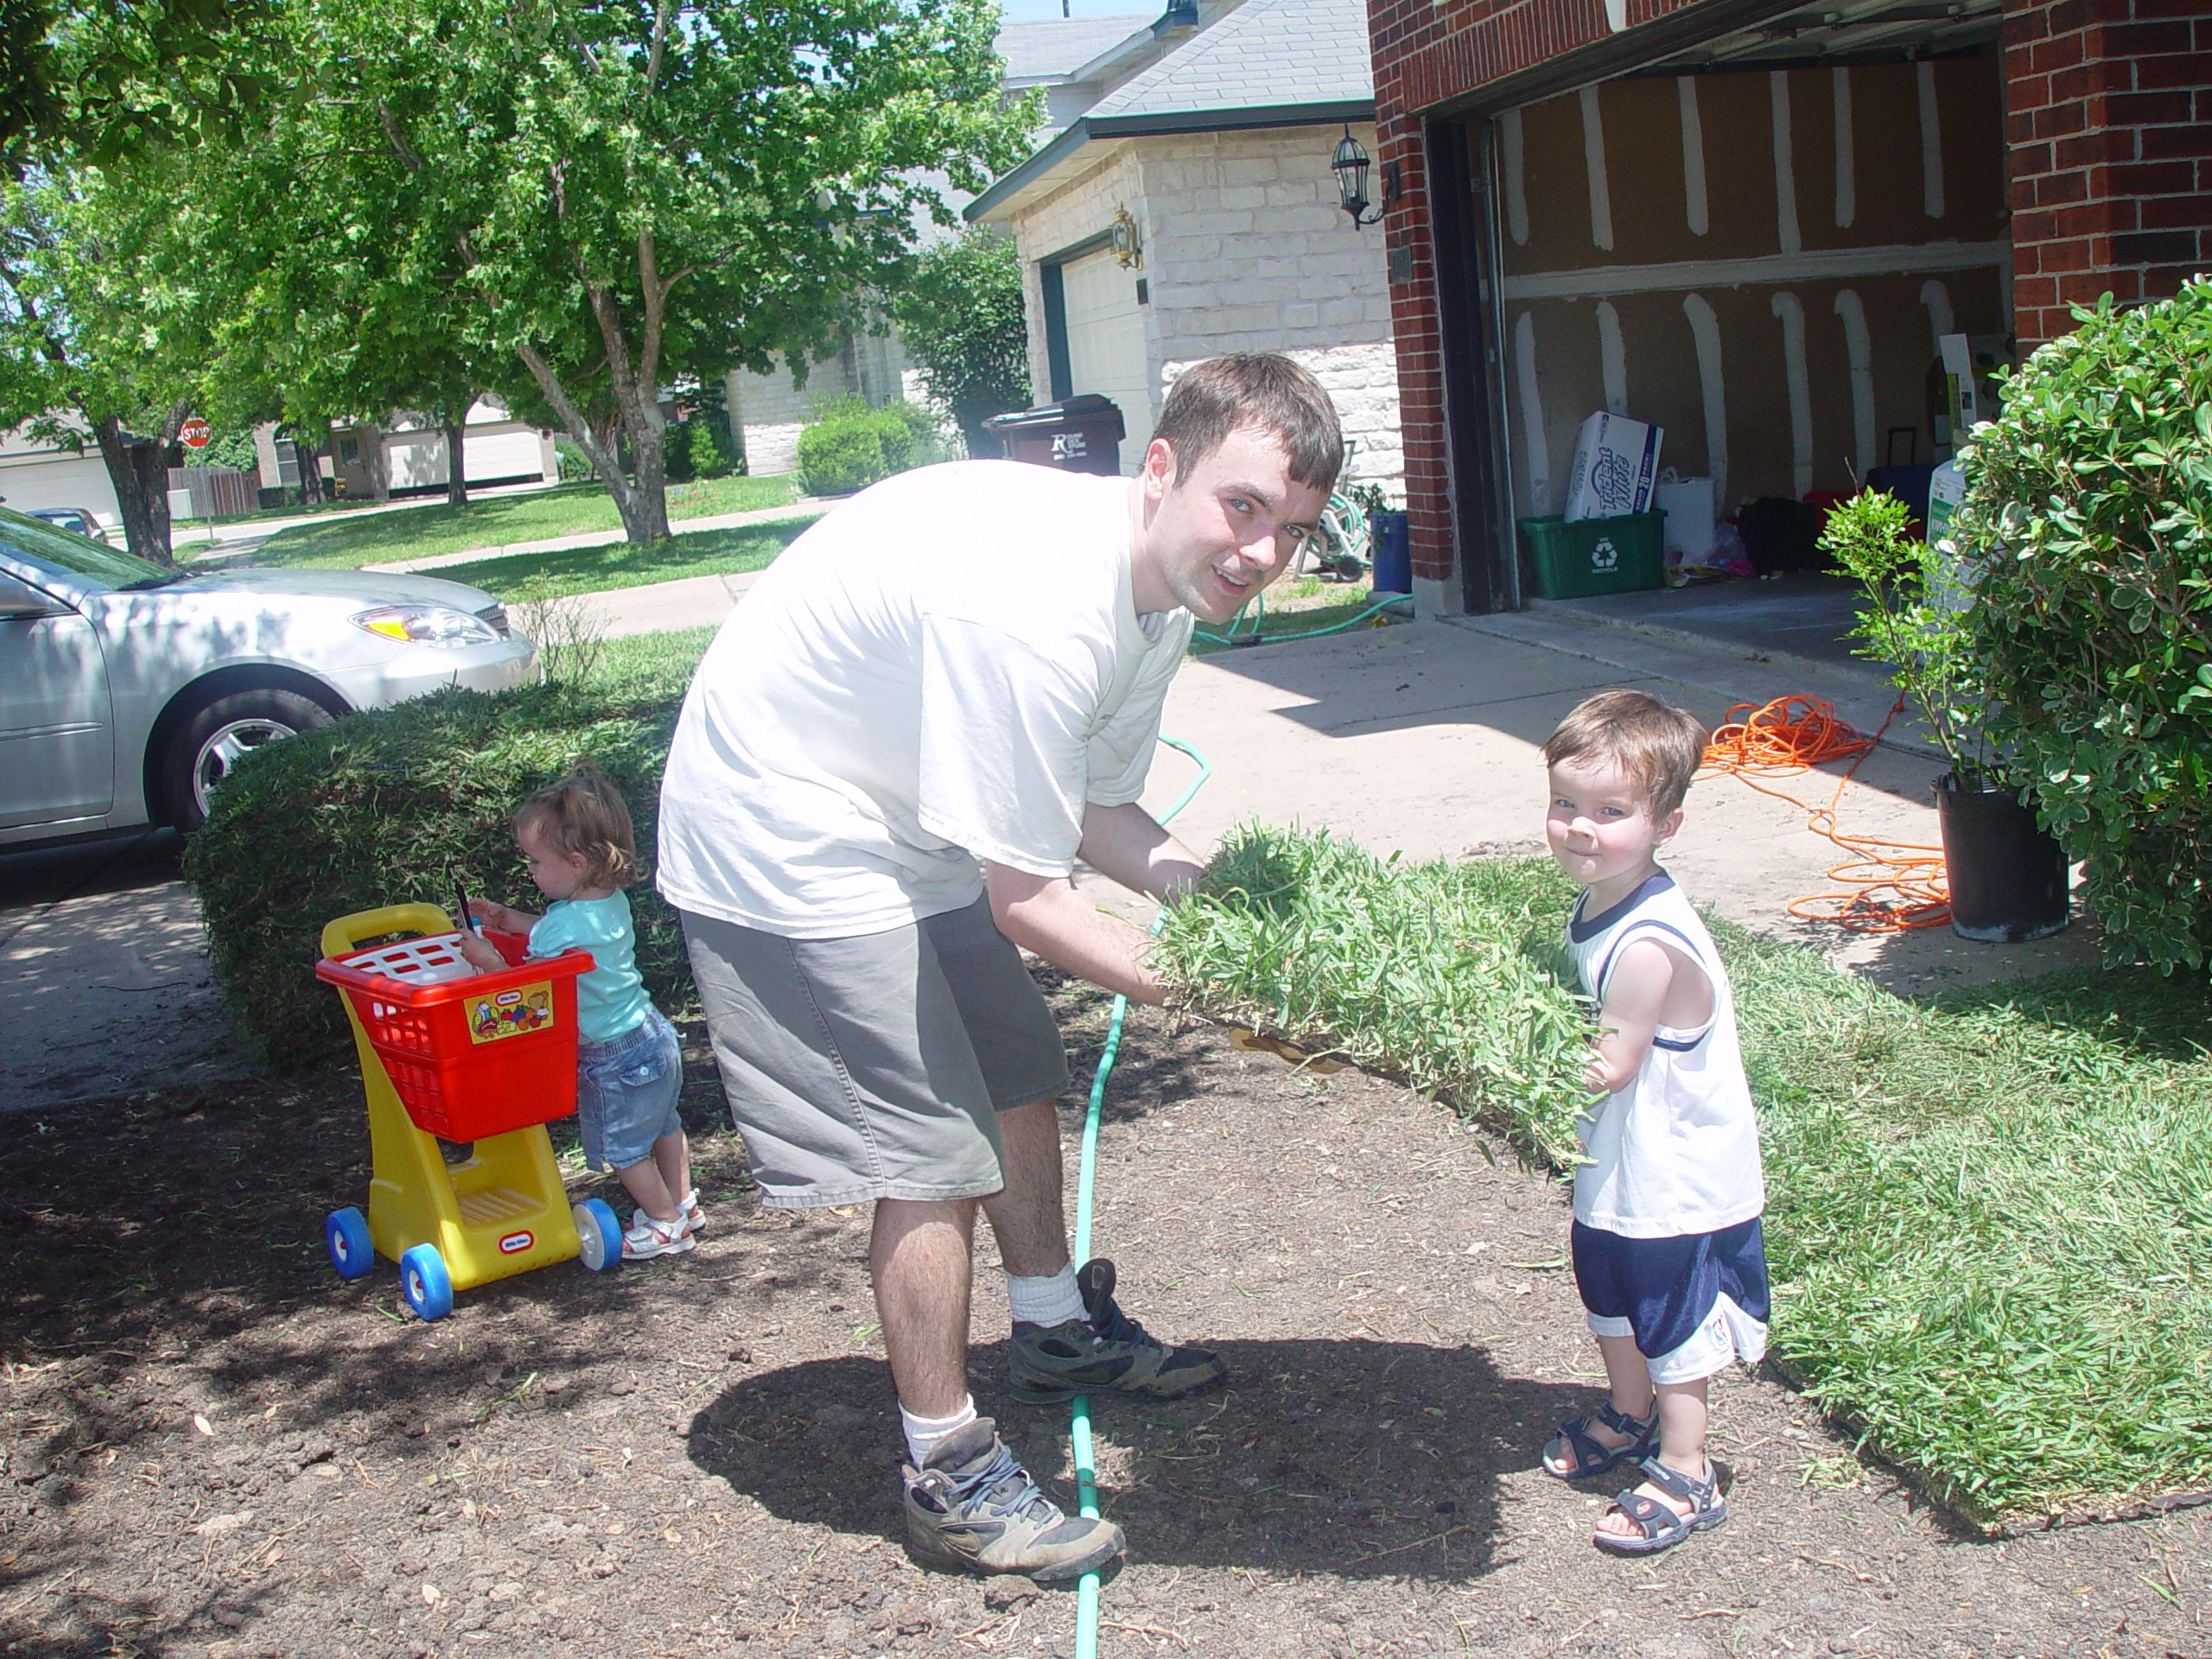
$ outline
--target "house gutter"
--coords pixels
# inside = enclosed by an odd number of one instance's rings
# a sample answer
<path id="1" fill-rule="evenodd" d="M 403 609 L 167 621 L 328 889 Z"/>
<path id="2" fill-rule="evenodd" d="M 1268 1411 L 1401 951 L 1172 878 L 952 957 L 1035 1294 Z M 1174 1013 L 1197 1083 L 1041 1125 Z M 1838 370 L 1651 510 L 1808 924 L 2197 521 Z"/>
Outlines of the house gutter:
<path id="1" fill-rule="evenodd" d="M 968 222 L 988 222 L 1001 208 L 1011 209 L 1019 197 L 1089 143 L 1133 137 L 1171 136 L 1255 129 L 1318 126 L 1373 121 L 1375 105 L 1370 99 L 1199 111 L 1161 111 L 1078 118 L 1045 146 L 1001 177 L 962 211 Z"/>

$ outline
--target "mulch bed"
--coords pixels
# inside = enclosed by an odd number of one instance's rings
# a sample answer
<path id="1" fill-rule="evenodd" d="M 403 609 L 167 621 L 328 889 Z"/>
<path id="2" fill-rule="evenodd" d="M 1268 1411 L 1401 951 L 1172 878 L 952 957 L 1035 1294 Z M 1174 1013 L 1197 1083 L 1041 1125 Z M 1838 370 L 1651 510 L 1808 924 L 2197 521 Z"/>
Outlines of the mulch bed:
<path id="1" fill-rule="evenodd" d="M 350 1074 L 265 1081 L 0 1118 L 0 1652 L 31 1655 L 358 1656 L 1068 1654 L 1072 1595 L 922 1573 L 899 1548 L 896 1421 L 866 1279 L 867 1214 L 765 1212 L 753 1204 L 695 1025 L 687 1096 L 711 1228 L 696 1253 L 596 1276 L 569 1264 L 469 1293 L 435 1325 L 406 1315 L 391 1272 L 341 1284 L 322 1257 L 323 1212 L 361 1198 L 368 1172 L 359 1084 Z M 1428 1103 L 1353 1071 L 1319 1077 L 1229 1046 L 1218 1032 L 1135 1013 L 1102 1142 L 1097 1243 L 1121 1266 L 1124 1305 L 1169 1338 L 1217 1345 L 1234 1367 L 1228 1390 L 1173 1405 L 1097 1404 L 1100 1479 L 1132 1554 L 1103 1596 L 1104 1655 L 1579 1654 L 1686 1659 L 1733 1654 L 2212 1656 L 2212 1520 L 2202 1512 L 1983 1543 L 1932 1511 L 1891 1471 L 1862 1465 L 1806 1401 L 1769 1377 L 1733 1376 L 1717 1393 L 1717 1452 L 1734 1474 L 1730 1523 L 1651 1563 L 1611 1561 L 1586 1542 L 1605 1494 L 1552 1482 L 1535 1465 L 1549 1424 L 1590 1408 L 1597 1365 L 1563 1262 L 1567 1214 L 1560 1188 Z M 1039 1474 L 1071 1501 L 1065 1415 L 1003 1401 L 1003 1297 L 988 1271 L 978 1275 L 975 1392 Z M 1079 1058 L 1096 1052 L 1103 1005 L 1063 988 L 1058 1000 Z"/>

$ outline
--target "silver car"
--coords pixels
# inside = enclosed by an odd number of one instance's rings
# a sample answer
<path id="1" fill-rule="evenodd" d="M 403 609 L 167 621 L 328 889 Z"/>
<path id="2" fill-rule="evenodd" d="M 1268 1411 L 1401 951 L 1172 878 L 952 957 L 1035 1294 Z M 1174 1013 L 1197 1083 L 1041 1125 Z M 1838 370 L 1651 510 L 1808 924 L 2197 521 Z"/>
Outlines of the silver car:
<path id="1" fill-rule="evenodd" d="M 502 605 L 482 591 L 433 578 L 343 570 L 251 569 L 198 574 L 167 569 L 0 507 L 0 846 L 163 823 L 193 830 L 207 816 L 209 797 L 244 752 L 357 709 L 386 705 L 454 683 L 490 691 L 536 681 L 540 676 L 533 642 L 511 631 Z"/>

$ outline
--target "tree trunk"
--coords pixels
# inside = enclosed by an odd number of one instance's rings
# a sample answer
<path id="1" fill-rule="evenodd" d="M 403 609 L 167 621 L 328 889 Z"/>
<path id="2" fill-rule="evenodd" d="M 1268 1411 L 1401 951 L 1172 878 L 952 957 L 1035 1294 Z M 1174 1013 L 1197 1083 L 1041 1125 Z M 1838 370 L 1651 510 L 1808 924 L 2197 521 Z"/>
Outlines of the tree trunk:
<path id="1" fill-rule="evenodd" d="M 94 432 L 116 495 L 130 553 L 164 567 L 174 567 L 167 490 L 166 442 L 125 431 L 118 417 L 108 415 L 94 421 Z"/>
<path id="2" fill-rule="evenodd" d="M 613 487 L 614 499 L 629 541 L 636 544 L 665 540 L 670 535 L 666 500 L 664 440 L 665 426 L 653 388 L 618 381 L 616 391 L 620 407 L 622 432 L 628 440 L 635 468 L 626 487 Z M 618 473 L 610 487 L 620 480 Z"/>
<path id="3" fill-rule="evenodd" d="M 467 505 L 468 499 L 465 467 L 465 428 L 461 422 L 454 419 L 442 422 L 447 448 L 448 468 L 447 495 L 448 505 L 457 507 Z"/>

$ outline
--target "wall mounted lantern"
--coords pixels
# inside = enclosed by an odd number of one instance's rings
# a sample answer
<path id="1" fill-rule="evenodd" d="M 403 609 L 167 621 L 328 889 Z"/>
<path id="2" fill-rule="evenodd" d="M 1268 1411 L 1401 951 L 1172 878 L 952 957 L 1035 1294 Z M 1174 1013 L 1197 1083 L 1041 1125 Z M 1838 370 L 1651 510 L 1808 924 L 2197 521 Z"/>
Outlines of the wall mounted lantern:
<path id="1" fill-rule="evenodd" d="M 1141 228 L 1123 205 L 1118 208 L 1110 229 L 1110 247 L 1118 264 L 1122 269 L 1141 270 L 1143 264 Z"/>
<path id="2" fill-rule="evenodd" d="M 1350 133 L 1347 124 L 1330 165 L 1337 178 L 1341 205 L 1357 229 L 1379 221 L 1395 202 L 1399 194 L 1399 172 L 1396 162 L 1385 162 L 1382 171 L 1382 199 L 1379 204 L 1371 203 L 1367 193 L 1370 161 L 1367 152 Z"/>

